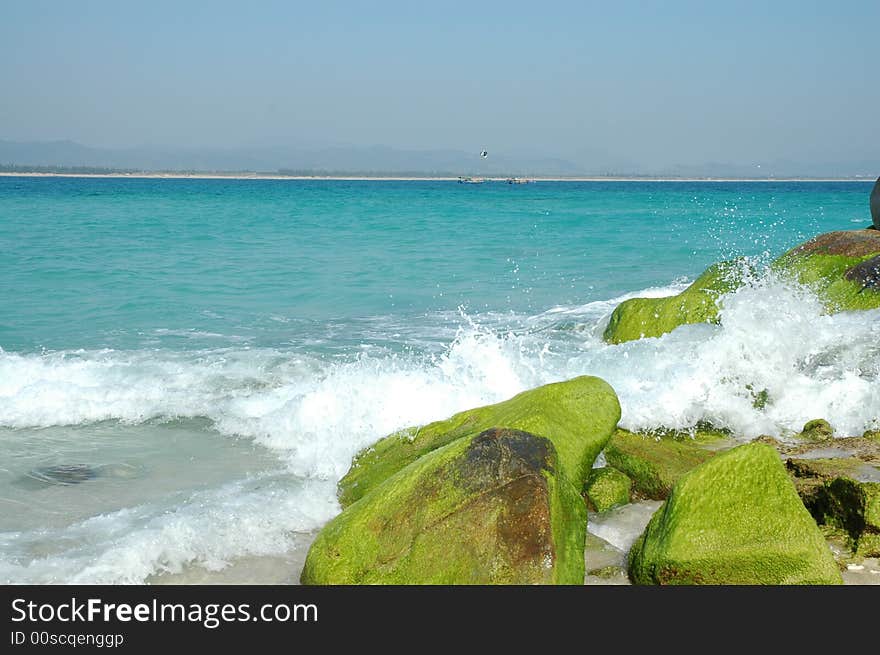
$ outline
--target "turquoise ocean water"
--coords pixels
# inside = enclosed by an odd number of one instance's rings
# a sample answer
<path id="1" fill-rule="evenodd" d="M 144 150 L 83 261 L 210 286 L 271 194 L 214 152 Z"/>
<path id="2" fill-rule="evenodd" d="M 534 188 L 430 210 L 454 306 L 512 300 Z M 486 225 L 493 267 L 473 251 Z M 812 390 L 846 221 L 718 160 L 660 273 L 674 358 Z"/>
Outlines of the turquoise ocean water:
<path id="1" fill-rule="evenodd" d="M 144 582 L 176 575 L 185 581 L 265 558 L 287 558 L 290 578 L 307 537 L 338 511 L 332 490 L 357 450 L 396 429 L 508 397 L 528 387 L 581 374 L 599 374 L 616 386 L 626 427 L 688 426 L 703 418 L 729 426 L 743 439 L 786 432 L 817 416 L 828 417 L 843 435 L 875 426 L 880 405 L 880 313 L 870 312 L 825 316 L 810 293 L 763 274 L 725 300 L 723 326 L 686 326 L 665 337 L 616 346 L 602 344 L 601 331 L 615 305 L 628 296 L 674 294 L 714 261 L 744 255 L 760 265 L 816 233 L 867 226 L 870 183 L 560 183 L 459 185 L 453 182 L 0 178 L 0 580 L 16 582 Z M 753 408 L 745 383 L 767 388 L 773 401 L 764 411 Z M 89 478 L 73 485 L 65 469 Z"/>

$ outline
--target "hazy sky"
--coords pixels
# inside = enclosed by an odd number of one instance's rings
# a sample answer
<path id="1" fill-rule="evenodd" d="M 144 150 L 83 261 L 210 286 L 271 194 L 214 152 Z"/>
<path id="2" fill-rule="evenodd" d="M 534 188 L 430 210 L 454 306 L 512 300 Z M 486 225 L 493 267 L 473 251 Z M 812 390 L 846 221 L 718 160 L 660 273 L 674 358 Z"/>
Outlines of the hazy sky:
<path id="1" fill-rule="evenodd" d="M 877 51 L 880 8 L 878 0 L 859 2 L 513 2 L 182 2 L 53 2 L 0 0 L 0 138 L 15 140 L 71 139 L 95 146 L 155 145 L 220 146 L 312 143 L 392 146 L 409 149 L 486 147 L 495 152 L 528 152 L 577 158 L 582 151 L 601 150 L 646 166 L 713 161 L 748 163 L 781 158 L 829 161 L 876 157 L 880 140 L 880 56 Z"/>

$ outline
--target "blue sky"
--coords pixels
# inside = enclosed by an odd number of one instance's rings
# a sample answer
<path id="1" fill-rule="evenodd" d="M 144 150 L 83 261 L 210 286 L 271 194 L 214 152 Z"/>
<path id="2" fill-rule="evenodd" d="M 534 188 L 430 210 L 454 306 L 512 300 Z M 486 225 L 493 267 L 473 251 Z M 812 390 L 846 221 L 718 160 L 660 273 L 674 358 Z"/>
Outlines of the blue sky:
<path id="1" fill-rule="evenodd" d="M 400 148 L 488 149 L 576 158 L 604 153 L 645 166 L 712 161 L 746 163 L 780 159 L 836 161 L 877 157 L 880 107 L 877 48 L 880 2 L 454 2 L 432 3 L 398 2 L 19 2 L 0 0 L 0 90 L 0 138 L 18 140 L 72 139 L 95 146 L 157 145 L 218 146 L 281 144 L 380 144 Z"/>

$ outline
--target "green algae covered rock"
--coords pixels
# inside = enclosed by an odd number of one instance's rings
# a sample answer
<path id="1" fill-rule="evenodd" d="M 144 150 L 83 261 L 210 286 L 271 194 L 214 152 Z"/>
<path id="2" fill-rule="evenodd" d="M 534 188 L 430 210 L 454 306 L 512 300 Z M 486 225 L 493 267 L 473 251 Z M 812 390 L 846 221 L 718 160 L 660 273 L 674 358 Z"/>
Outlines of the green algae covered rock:
<path id="1" fill-rule="evenodd" d="M 866 557 L 880 557 L 880 483 L 864 483 L 861 485 L 864 507 L 863 516 L 865 523 L 865 527 L 859 538 L 857 546 L 857 552 Z"/>
<path id="2" fill-rule="evenodd" d="M 642 536 L 635 542 L 629 556 L 629 575 L 636 584 L 841 584 L 841 575 L 820 530 L 802 503 L 775 450 L 766 444 L 749 443 L 720 454 L 680 478 L 664 505 L 653 516 Z"/>
<path id="3" fill-rule="evenodd" d="M 561 474 L 560 459 L 552 442 L 546 438 L 511 429 L 491 429 L 477 435 L 461 438 L 428 454 L 395 473 L 325 526 L 311 547 L 300 580 L 306 584 L 583 584 L 586 508 L 575 487 Z"/>
<path id="4" fill-rule="evenodd" d="M 851 550 L 857 555 L 868 557 L 880 557 L 880 483 L 858 480 L 870 468 L 876 477 L 877 470 L 861 460 L 854 458 L 809 459 L 788 459 L 786 467 L 791 475 L 802 501 L 817 523 L 839 529 L 846 533 Z"/>
<path id="5" fill-rule="evenodd" d="M 880 307 L 880 229 L 874 228 L 831 232 L 817 236 L 785 253 L 771 264 L 771 269 L 814 290 L 823 301 L 828 312 L 872 309 Z M 615 309 L 603 334 L 606 343 L 616 344 L 648 337 L 658 337 L 684 324 L 718 322 L 720 296 L 741 286 L 749 268 L 742 259 L 714 264 L 681 294 L 662 298 L 634 298 L 623 302 Z"/>
<path id="6" fill-rule="evenodd" d="M 350 505 L 390 476 L 425 454 L 461 438 L 475 435 L 491 427 L 507 427 L 526 431 L 550 439 L 557 450 L 561 470 L 579 490 L 590 471 L 592 464 L 612 433 L 620 417 L 620 406 L 614 390 L 604 381 L 596 377 L 582 376 L 571 380 L 546 385 L 521 393 L 507 401 L 462 412 L 448 419 L 417 428 L 410 428 L 388 436 L 357 455 L 349 471 L 339 484 L 339 500 L 343 507 Z"/>
<path id="7" fill-rule="evenodd" d="M 832 440 L 834 432 L 832 427 L 825 419 L 814 419 L 806 423 L 803 427 L 802 431 L 795 437 L 801 441 L 814 442 L 820 442 Z"/>
<path id="8" fill-rule="evenodd" d="M 641 497 L 657 500 L 665 499 L 678 479 L 692 469 L 713 457 L 717 452 L 705 449 L 705 444 L 725 438 L 718 432 L 697 432 L 695 436 L 679 433 L 648 434 L 634 433 L 618 428 L 609 441 L 604 451 L 606 462 L 632 480 L 632 490 Z"/>
<path id="9" fill-rule="evenodd" d="M 632 481 L 623 473 L 611 467 L 602 467 L 592 471 L 585 485 L 585 495 L 593 509 L 598 512 L 604 512 L 616 507 L 629 503 Z"/>
<path id="10" fill-rule="evenodd" d="M 603 334 L 604 341 L 615 344 L 647 337 L 657 337 L 669 332 L 681 325 L 696 323 L 718 323 L 718 300 L 719 296 L 740 287 L 746 267 L 742 259 L 716 263 L 708 269 L 693 283 L 678 295 L 660 298 L 635 298 L 624 301 L 615 309 Z"/>
<path id="11" fill-rule="evenodd" d="M 880 307 L 880 230 L 866 229 L 832 232 L 820 235 L 796 247 L 775 260 L 770 267 L 813 289 L 823 301 L 828 312 L 871 309 Z"/>

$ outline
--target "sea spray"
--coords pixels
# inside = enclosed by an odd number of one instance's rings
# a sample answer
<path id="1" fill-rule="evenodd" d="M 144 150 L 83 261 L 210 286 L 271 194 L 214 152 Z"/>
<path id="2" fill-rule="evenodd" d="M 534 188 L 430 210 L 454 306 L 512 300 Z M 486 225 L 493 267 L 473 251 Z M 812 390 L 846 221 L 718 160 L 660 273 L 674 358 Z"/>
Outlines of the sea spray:
<path id="1" fill-rule="evenodd" d="M 810 291 L 767 274 L 722 298 L 721 325 L 686 325 L 665 336 L 610 347 L 596 336 L 607 313 L 595 303 L 529 316 L 510 315 L 504 328 L 495 316 L 486 329 L 477 315 L 465 316 L 454 338 L 441 353 L 359 354 L 350 359 L 320 358 L 274 349 L 195 351 L 77 351 L 28 355 L 0 352 L 0 426 L 22 428 L 116 420 L 126 423 L 185 417 L 207 417 L 222 435 L 252 438 L 267 447 L 287 454 L 297 474 L 339 478 L 345 471 L 352 454 L 372 440 L 401 427 L 437 419 L 472 406 L 496 402 L 531 387 L 584 374 L 603 376 L 616 388 L 623 406 L 623 426 L 633 429 L 660 427 L 686 428 L 701 420 L 710 420 L 748 438 L 764 433 L 780 436 L 819 415 L 828 419 L 840 434 L 859 434 L 874 423 L 880 402 L 880 390 L 875 383 L 880 371 L 880 311 L 827 314 Z M 754 393 L 767 390 L 767 405 L 756 408 Z M 537 317 L 546 324 L 536 329 Z"/>
<path id="2" fill-rule="evenodd" d="M 877 421 L 880 404 L 880 389 L 876 383 L 880 361 L 880 311 L 825 314 L 821 302 L 808 290 L 766 273 L 721 299 L 721 325 L 686 325 L 663 337 L 601 348 L 575 358 L 581 366 L 592 365 L 616 387 L 623 407 L 622 425 L 631 429 L 649 429 L 661 426 L 686 429 L 703 420 L 731 429 L 739 437 L 748 439 L 763 434 L 785 437 L 812 417 L 823 416 L 833 423 L 841 435 L 859 434 Z M 756 402 L 756 394 L 764 392 L 765 402 Z"/>

